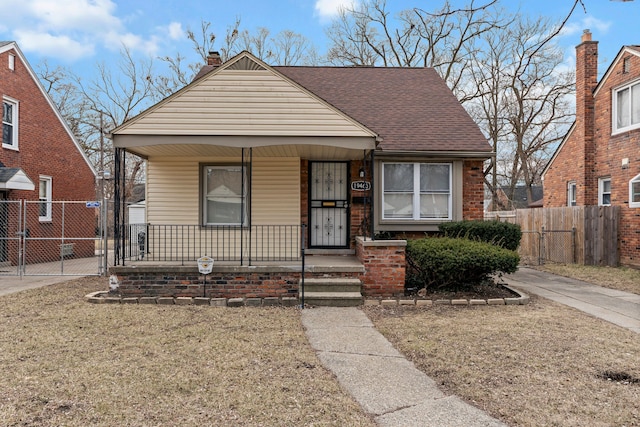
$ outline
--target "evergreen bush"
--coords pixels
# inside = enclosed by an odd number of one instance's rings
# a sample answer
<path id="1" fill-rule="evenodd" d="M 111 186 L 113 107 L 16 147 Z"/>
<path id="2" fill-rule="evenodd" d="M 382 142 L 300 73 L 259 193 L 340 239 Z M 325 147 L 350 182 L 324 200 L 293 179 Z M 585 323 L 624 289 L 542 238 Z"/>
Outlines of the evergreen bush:
<path id="1" fill-rule="evenodd" d="M 447 237 L 464 238 L 490 243 L 514 251 L 519 247 L 522 235 L 521 229 L 519 225 L 497 221 L 462 221 L 443 223 L 439 225 L 439 230 L 442 235 Z"/>
<path id="2" fill-rule="evenodd" d="M 436 237 L 408 241 L 406 251 L 408 265 L 406 287 L 416 289 L 426 288 L 430 290 L 439 289 L 458 290 L 484 283 L 491 275 L 498 273 L 512 273 L 516 271 L 519 261 L 518 253 L 489 243 L 460 238 Z"/>

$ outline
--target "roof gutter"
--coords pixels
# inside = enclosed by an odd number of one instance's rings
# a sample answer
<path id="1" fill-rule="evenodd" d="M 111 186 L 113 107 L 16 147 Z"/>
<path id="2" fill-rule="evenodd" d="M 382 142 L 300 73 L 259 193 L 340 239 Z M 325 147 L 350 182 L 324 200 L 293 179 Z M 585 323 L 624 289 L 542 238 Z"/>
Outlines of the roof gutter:
<path id="1" fill-rule="evenodd" d="M 495 152 L 459 151 L 376 151 L 376 158 L 394 157 L 405 156 L 427 157 L 450 158 L 450 157 L 463 158 L 488 159 L 493 157 L 497 154 Z"/>

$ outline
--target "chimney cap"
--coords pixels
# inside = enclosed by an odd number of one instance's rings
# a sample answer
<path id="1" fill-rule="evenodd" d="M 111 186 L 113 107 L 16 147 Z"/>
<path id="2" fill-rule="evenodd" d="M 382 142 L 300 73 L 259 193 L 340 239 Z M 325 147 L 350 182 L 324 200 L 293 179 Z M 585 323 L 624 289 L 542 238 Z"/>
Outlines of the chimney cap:
<path id="1" fill-rule="evenodd" d="M 591 41 L 592 39 L 592 35 L 589 29 L 584 29 L 583 32 L 581 39 L 582 42 Z"/>

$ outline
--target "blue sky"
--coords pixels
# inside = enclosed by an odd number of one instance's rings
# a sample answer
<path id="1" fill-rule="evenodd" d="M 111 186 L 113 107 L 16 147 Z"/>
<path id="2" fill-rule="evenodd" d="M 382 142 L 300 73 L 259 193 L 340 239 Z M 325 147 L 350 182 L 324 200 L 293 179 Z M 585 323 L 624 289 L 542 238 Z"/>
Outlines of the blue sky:
<path id="1" fill-rule="evenodd" d="M 178 51 L 191 62 L 197 59 L 185 37 L 185 29 L 198 29 L 202 20 L 212 21 L 212 30 L 222 39 L 227 28 L 239 17 L 242 29 L 252 31 L 259 27 L 266 27 L 274 34 L 285 29 L 301 33 L 314 42 L 320 54 L 324 53 L 327 41 L 324 32 L 340 6 L 355 0 L 159 0 L 0 0 L 0 40 L 16 40 L 32 66 L 46 59 L 50 66 L 62 65 L 69 67 L 84 78 L 91 78 L 98 62 L 117 59 L 122 45 L 126 44 L 135 56 L 174 56 Z M 637 22 L 640 12 L 640 1 L 583 0 L 587 12 L 579 5 L 559 41 L 568 53 L 567 62 L 572 60 L 574 46 L 578 44 L 583 29 L 589 28 L 593 34 L 593 39 L 599 41 L 601 73 L 624 44 L 640 44 L 640 27 Z M 567 14 L 573 4 L 573 0 L 502 0 L 502 5 L 511 9 L 518 9 L 531 16 L 542 16 L 560 20 Z M 441 7 L 445 0 L 388 0 L 388 8 L 393 11 L 414 7 L 430 10 Z M 453 5 L 461 5 L 469 2 L 453 0 Z"/>

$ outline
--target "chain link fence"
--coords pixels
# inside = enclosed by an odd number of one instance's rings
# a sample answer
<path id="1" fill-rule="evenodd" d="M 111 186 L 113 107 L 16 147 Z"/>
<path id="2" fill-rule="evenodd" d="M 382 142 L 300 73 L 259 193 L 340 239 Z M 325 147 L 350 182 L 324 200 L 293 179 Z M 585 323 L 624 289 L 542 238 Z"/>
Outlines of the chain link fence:
<path id="1" fill-rule="evenodd" d="M 103 229 L 103 216 L 104 208 L 100 203 L 80 201 L 55 201 L 47 202 L 23 201 L 0 201 L 0 275 L 97 275 L 106 273 L 107 257 Z"/>

